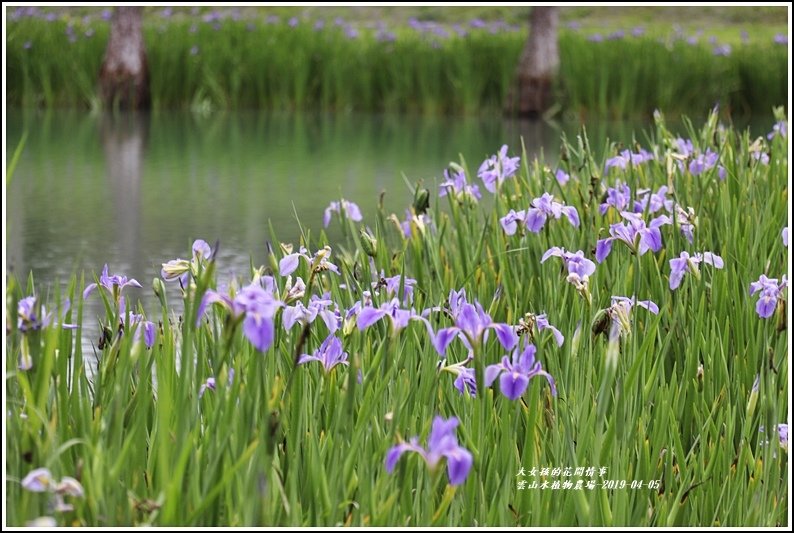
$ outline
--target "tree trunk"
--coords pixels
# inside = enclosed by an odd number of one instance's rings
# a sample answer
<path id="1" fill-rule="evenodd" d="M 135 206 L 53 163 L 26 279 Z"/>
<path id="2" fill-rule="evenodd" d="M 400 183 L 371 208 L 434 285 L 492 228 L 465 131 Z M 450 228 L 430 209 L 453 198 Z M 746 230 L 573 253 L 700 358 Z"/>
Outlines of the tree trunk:
<path id="1" fill-rule="evenodd" d="M 559 55 L 557 43 L 558 7 L 533 7 L 529 21 L 529 35 L 519 61 L 516 77 L 516 82 L 511 89 L 505 108 L 506 113 L 513 114 L 517 113 L 522 116 L 537 116 L 545 112 L 552 103 L 553 84 L 559 68 Z"/>
<path id="2" fill-rule="evenodd" d="M 142 7 L 115 7 L 111 21 L 110 34 L 104 60 L 100 72 L 100 93 L 104 105 L 126 109 L 147 109 L 150 104 L 148 69 L 142 31 Z"/>

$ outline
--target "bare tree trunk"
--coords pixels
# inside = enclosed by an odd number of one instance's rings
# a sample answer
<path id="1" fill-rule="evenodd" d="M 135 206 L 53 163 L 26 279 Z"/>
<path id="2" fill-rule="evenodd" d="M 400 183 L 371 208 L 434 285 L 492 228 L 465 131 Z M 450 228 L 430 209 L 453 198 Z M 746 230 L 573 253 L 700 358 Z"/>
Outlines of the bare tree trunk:
<path id="1" fill-rule="evenodd" d="M 516 77 L 516 82 L 511 89 L 505 107 L 505 112 L 511 114 L 517 113 L 523 116 L 536 116 L 546 111 L 551 106 L 553 84 L 559 68 L 559 55 L 557 43 L 558 7 L 533 7 L 529 21 L 529 35 L 519 61 Z"/>
<path id="2" fill-rule="evenodd" d="M 150 103 L 148 68 L 142 32 L 142 7 L 129 7 L 115 7 L 111 22 L 110 34 L 105 56 L 100 73 L 100 93 L 104 106 L 117 106 L 124 109 L 147 109 Z"/>

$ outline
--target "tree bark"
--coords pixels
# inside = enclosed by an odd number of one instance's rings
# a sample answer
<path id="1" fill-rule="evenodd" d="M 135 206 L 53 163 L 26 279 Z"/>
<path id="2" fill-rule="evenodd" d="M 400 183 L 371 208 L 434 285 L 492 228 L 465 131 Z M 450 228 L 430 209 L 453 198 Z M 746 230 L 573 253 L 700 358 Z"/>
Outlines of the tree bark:
<path id="1" fill-rule="evenodd" d="M 126 109 L 146 109 L 150 106 L 149 77 L 148 68 L 142 31 L 142 7 L 115 7 L 111 21 L 110 36 L 100 74 L 100 95 L 105 106 Z"/>
<path id="2" fill-rule="evenodd" d="M 515 83 L 511 89 L 505 108 L 506 113 L 524 116 L 537 116 L 548 110 L 552 103 L 554 81 L 559 67 L 559 54 L 557 42 L 558 7 L 533 7 L 529 21 L 529 35 L 520 58 Z"/>

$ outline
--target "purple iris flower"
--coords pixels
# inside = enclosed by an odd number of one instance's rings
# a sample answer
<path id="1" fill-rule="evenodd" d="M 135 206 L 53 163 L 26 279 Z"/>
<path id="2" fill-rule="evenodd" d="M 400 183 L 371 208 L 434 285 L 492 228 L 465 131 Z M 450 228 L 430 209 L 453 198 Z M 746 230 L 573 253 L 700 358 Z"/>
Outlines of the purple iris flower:
<path id="1" fill-rule="evenodd" d="M 770 160 L 769 154 L 763 150 L 761 146 L 758 146 L 757 149 L 750 148 L 750 154 L 751 158 L 759 162 L 763 165 L 768 165 Z"/>
<path id="2" fill-rule="evenodd" d="M 473 461 L 471 453 L 459 445 L 455 433 L 455 429 L 459 423 L 458 419 L 454 417 L 446 420 L 440 416 L 436 416 L 433 421 L 426 450 L 418 444 L 418 437 L 412 437 L 407 443 L 403 442 L 391 448 L 387 453 L 385 461 L 386 472 L 392 473 L 399 459 L 404 452 L 411 451 L 420 454 L 430 470 L 434 472 L 442 458 L 446 458 L 449 480 L 451 485 L 458 485 L 463 483 L 469 474 Z"/>
<path id="3" fill-rule="evenodd" d="M 688 157 L 694 153 L 695 151 L 693 143 L 690 139 L 677 138 L 675 141 L 679 152 L 683 157 Z"/>
<path id="4" fill-rule="evenodd" d="M 495 323 L 476 300 L 474 304 L 462 303 L 458 309 L 455 318 L 455 326 L 450 327 L 439 330 L 433 337 L 433 344 L 440 356 L 445 357 L 446 348 L 456 337 L 460 337 L 465 346 L 473 353 L 475 346 L 480 346 L 487 338 L 487 330 L 492 329 L 496 332 L 498 340 L 506 350 L 510 350 L 516 345 L 518 338 L 512 326 L 504 323 Z"/>
<path id="5" fill-rule="evenodd" d="M 275 339 L 274 322 L 274 316 L 277 310 L 283 303 L 274 298 L 272 293 L 265 290 L 260 284 L 251 284 L 241 290 L 233 299 L 229 295 L 224 295 L 212 290 L 207 291 L 202 300 L 197 313 L 197 327 L 208 305 L 217 303 L 222 305 L 235 317 L 244 316 L 243 325 L 243 332 L 254 347 L 263 352 L 267 350 Z"/>
<path id="6" fill-rule="evenodd" d="M 637 191 L 638 200 L 635 204 L 635 212 L 643 212 L 647 209 L 649 213 L 653 214 L 660 210 L 664 209 L 668 212 L 672 212 L 674 200 L 667 198 L 668 186 L 661 186 L 655 193 L 651 193 L 651 189 L 642 189 Z"/>
<path id="7" fill-rule="evenodd" d="M 199 389 L 198 396 L 199 398 L 203 397 L 204 393 L 208 390 L 215 391 L 216 389 L 216 381 L 215 377 L 209 377 L 204 384 L 201 385 Z"/>
<path id="8" fill-rule="evenodd" d="M 787 423 L 782 423 L 777 425 L 779 440 L 780 447 L 787 449 L 788 447 L 788 432 L 789 428 Z"/>
<path id="9" fill-rule="evenodd" d="M 20 483 L 23 489 L 33 492 L 53 492 L 59 497 L 66 495 L 76 497 L 84 497 L 84 490 L 79 481 L 72 477 L 64 476 L 58 483 L 47 468 L 38 468 L 31 471 L 24 477 Z M 61 509 L 62 511 L 71 510 L 71 505 L 67 508 Z"/>
<path id="10" fill-rule="evenodd" d="M 542 331 L 548 328 L 552 333 L 559 348 L 563 345 L 564 341 L 564 337 L 560 331 L 554 326 L 549 323 L 546 313 L 535 316 L 536 326 L 538 331 Z"/>
<path id="11" fill-rule="evenodd" d="M 778 300 L 783 298 L 785 289 L 787 288 L 787 276 L 783 275 L 780 284 L 776 278 L 768 278 L 763 273 L 757 281 L 750 284 L 750 296 L 760 292 L 761 294 L 756 306 L 756 311 L 760 318 L 769 318 L 774 313 Z"/>
<path id="12" fill-rule="evenodd" d="M 46 492 L 51 490 L 55 487 L 55 482 L 50 471 L 46 468 L 37 468 L 28 473 L 21 481 L 21 485 L 23 489 L 33 492 Z"/>
<path id="13" fill-rule="evenodd" d="M 654 159 L 654 155 L 644 149 L 640 149 L 639 153 L 633 153 L 629 150 L 622 150 L 617 156 L 608 159 L 605 163 L 605 173 L 610 169 L 608 168 L 616 167 L 625 170 L 628 165 L 637 166 L 641 164 Z"/>
<path id="14" fill-rule="evenodd" d="M 504 180 L 514 176 L 519 167 L 520 157 L 507 157 L 508 145 L 503 145 L 498 153 L 485 160 L 478 169 L 478 177 L 482 179 L 485 187 L 489 192 L 494 193 L 498 190 Z"/>
<path id="15" fill-rule="evenodd" d="M 311 268 L 312 272 L 320 272 L 328 270 L 340 275 L 338 267 L 330 262 L 331 248 L 327 245 L 322 249 L 317 251 L 313 257 L 310 257 L 307 250 L 302 246 L 299 252 L 295 253 L 291 253 L 282 258 L 279 263 L 279 271 L 280 275 L 285 276 L 290 274 L 298 268 L 301 257 L 308 262 Z"/>
<path id="16" fill-rule="evenodd" d="M 519 222 L 520 223 L 524 224 L 527 218 L 527 210 L 516 211 L 512 209 L 504 216 L 500 218 L 500 224 L 507 235 L 513 236 L 517 230 Z"/>
<path id="17" fill-rule="evenodd" d="M 297 363 L 299 365 L 312 361 L 317 361 L 323 364 L 326 373 L 329 373 L 338 364 L 349 365 L 348 360 L 348 354 L 344 352 L 341 340 L 332 333 L 325 339 L 321 345 L 312 355 L 306 354 L 301 355 Z"/>
<path id="18" fill-rule="evenodd" d="M 39 309 L 37 296 L 29 296 L 22 299 L 18 302 L 18 328 L 20 332 L 25 333 L 32 330 L 39 330 L 47 327 L 51 324 L 58 324 L 53 322 L 53 313 L 47 313 L 43 305 Z M 62 319 L 67 314 L 70 308 L 70 300 L 66 299 L 63 305 L 63 309 L 61 312 Z M 60 326 L 64 329 L 75 329 L 79 327 L 75 324 L 71 324 L 61 323 Z"/>
<path id="19" fill-rule="evenodd" d="M 328 227 L 330 223 L 331 217 L 334 212 L 341 214 L 343 213 L 351 220 L 355 222 L 360 222 L 363 218 L 358 205 L 352 202 L 342 199 L 341 202 L 332 201 L 329 206 L 325 209 L 323 221 L 324 227 Z"/>
<path id="20" fill-rule="evenodd" d="M 285 330 L 290 330 L 297 323 L 306 324 L 311 323 L 319 316 L 332 334 L 338 329 L 341 319 L 337 305 L 330 299 L 330 293 L 326 293 L 321 297 L 313 294 L 307 308 L 302 302 L 298 301 L 294 306 L 288 306 L 283 309 L 283 323 Z"/>
<path id="21" fill-rule="evenodd" d="M 789 235 L 788 237 L 789 229 L 787 225 L 786 227 L 784 227 L 781 233 L 781 237 L 784 245 L 787 249 L 788 248 L 789 242 Z"/>
<path id="22" fill-rule="evenodd" d="M 386 287 L 386 296 L 391 298 L 398 297 L 399 289 L 401 284 L 404 284 L 402 300 L 411 303 L 413 300 L 413 294 L 416 283 L 415 279 L 406 276 L 398 275 L 386 278 L 382 270 L 376 282 L 374 280 L 371 285 L 373 290 L 376 290 L 380 287 Z"/>
<path id="23" fill-rule="evenodd" d="M 684 276 L 688 271 L 699 277 L 699 269 L 698 265 L 702 262 L 713 266 L 718 269 L 722 269 L 724 265 L 723 259 L 718 255 L 709 252 L 697 253 L 691 257 L 687 251 L 682 251 L 679 257 L 670 260 L 671 272 L 669 280 L 670 289 L 674 290 L 678 288 Z"/>
<path id="24" fill-rule="evenodd" d="M 613 241 L 617 240 L 626 244 L 631 251 L 643 256 L 649 249 L 657 253 L 662 247 L 662 240 L 661 233 L 659 228 L 663 225 L 672 223 L 667 215 L 661 215 L 655 218 L 647 225 L 640 215 L 624 211 L 620 213 L 627 222 L 612 224 L 609 231 L 610 237 L 598 240 L 596 246 L 596 260 L 601 264 L 611 252 Z"/>
<path id="25" fill-rule="evenodd" d="M 201 398 L 207 390 L 214 391 L 217 389 L 216 378 L 211 376 L 212 377 L 208 377 L 204 384 L 199 387 L 198 397 Z M 228 370 L 227 387 L 232 385 L 235 373 L 234 368 Z"/>
<path id="26" fill-rule="evenodd" d="M 631 189 L 626 183 L 618 182 L 615 186 L 607 189 L 606 200 L 600 205 L 599 210 L 600 214 L 604 216 L 610 207 L 620 212 L 627 211 L 631 208 L 635 212 L 642 211 L 642 205 L 638 202 L 631 203 Z"/>
<path id="27" fill-rule="evenodd" d="M 719 155 L 708 148 L 705 154 L 700 154 L 689 162 L 689 171 L 694 176 L 700 175 L 700 174 L 717 166 L 719 159 Z M 719 165 L 718 168 L 718 176 L 721 180 L 725 178 L 725 170 L 723 166 Z"/>
<path id="28" fill-rule="evenodd" d="M 551 387 L 552 395 L 556 397 L 556 389 L 555 382 L 551 375 L 543 370 L 540 361 L 535 360 L 536 349 L 534 344 L 526 343 L 523 349 L 516 347 L 512 354 L 512 360 L 505 355 L 500 363 L 488 366 L 485 371 L 485 386 L 489 388 L 500 374 L 500 389 L 503 395 L 511 400 L 515 400 L 522 396 L 528 386 L 530 379 L 536 376 L 542 376 L 547 379 Z"/>
<path id="29" fill-rule="evenodd" d="M 776 34 L 773 39 L 774 44 L 787 45 L 788 43 L 788 36 L 784 34 Z"/>
<path id="30" fill-rule="evenodd" d="M 456 378 L 454 382 L 454 387 L 458 390 L 461 395 L 467 394 L 471 397 L 476 397 L 476 393 L 477 389 L 474 369 L 464 366 L 473 359 L 473 355 L 470 354 L 463 362 L 443 366 L 443 361 L 439 361 L 439 367 L 441 371 L 446 371 L 455 374 Z"/>
<path id="31" fill-rule="evenodd" d="M 555 246 L 547 250 L 541 258 L 541 264 L 551 257 L 558 257 L 562 258 L 569 273 L 570 274 L 575 274 L 582 278 L 591 276 L 595 272 L 596 264 L 584 257 L 584 252 L 580 250 L 574 253 L 568 252 L 563 248 Z"/>
<path id="32" fill-rule="evenodd" d="M 566 206 L 554 200 L 552 195 L 545 193 L 542 196 L 533 200 L 530 208 L 525 211 L 516 212 L 512 210 L 504 217 L 500 218 L 500 223 L 505 231 L 509 235 L 513 235 L 516 230 L 518 221 L 523 222 L 528 230 L 534 233 L 538 233 L 545 225 L 547 218 L 551 216 L 557 219 L 564 215 L 574 227 L 578 227 L 580 222 L 576 208 L 571 206 Z"/>
<path id="33" fill-rule="evenodd" d="M 388 317 L 390 321 L 392 334 L 395 334 L 409 325 L 410 320 L 421 320 L 427 324 L 427 320 L 413 310 L 408 310 L 400 308 L 400 302 L 397 298 L 393 298 L 390 302 L 385 302 L 378 307 L 374 307 L 370 305 L 361 306 L 357 313 L 357 327 L 361 332 L 385 317 Z"/>
<path id="34" fill-rule="evenodd" d="M 718 56 L 730 56 L 732 49 L 728 43 L 723 45 L 715 46 L 713 49 L 713 55 Z"/>
<path id="35" fill-rule="evenodd" d="M 144 316 L 130 311 L 130 325 L 130 329 L 134 328 L 134 333 L 133 338 L 134 342 L 139 342 L 143 332 L 144 341 L 147 348 L 151 348 L 154 344 L 156 333 L 156 326 L 153 322 L 145 320 Z M 124 324 L 126 317 L 126 305 L 125 300 L 122 296 L 119 307 L 121 324 Z"/>
<path id="36" fill-rule="evenodd" d="M 114 301 L 118 302 L 122 290 L 128 286 L 141 288 L 141 284 L 134 279 L 128 279 L 126 276 L 118 275 L 109 276 L 108 272 L 108 265 L 105 264 L 99 281 L 99 285 L 92 283 L 87 286 L 83 292 L 83 298 L 86 299 L 91 292 L 98 287 L 106 289 L 113 297 Z"/>
<path id="37" fill-rule="evenodd" d="M 570 179 L 570 175 L 567 173 L 561 168 L 558 168 L 555 174 L 555 178 L 559 184 L 560 186 L 564 186 Z"/>
<path id="38" fill-rule="evenodd" d="M 452 193 L 456 199 L 461 200 L 468 197 L 475 201 L 481 199 L 481 195 L 479 188 L 476 184 L 468 184 L 464 170 L 460 168 L 444 169 L 444 176 L 445 180 L 439 185 L 439 197 L 443 197 L 450 193 Z"/>
<path id="39" fill-rule="evenodd" d="M 787 123 L 784 121 L 779 121 L 773 126 L 773 130 L 767 136 L 768 140 L 772 140 L 776 136 L 780 136 L 783 138 L 787 138 Z"/>

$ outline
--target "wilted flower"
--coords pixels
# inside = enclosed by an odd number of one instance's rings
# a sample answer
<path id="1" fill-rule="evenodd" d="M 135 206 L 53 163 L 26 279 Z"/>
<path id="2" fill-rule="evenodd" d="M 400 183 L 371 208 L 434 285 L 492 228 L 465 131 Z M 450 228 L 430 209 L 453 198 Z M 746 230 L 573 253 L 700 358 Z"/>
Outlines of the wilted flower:
<path id="1" fill-rule="evenodd" d="M 320 272 L 329 270 L 339 275 L 340 273 L 338 267 L 330 262 L 331 248 L 327 245 L 322 249 L 318 250 L 313 257 L 309 257 L 307 249 L 301 246 L 299 253 L 289 253 L 279 261 L 279 273 L 283 276 L 289 275 L 297 269 L 301 258 L 303 258 L 310 266 L 312 273 Z"/>
<path id="2" fill-rule="evenodd" d="M 288 276 L 285 286 L 284 293 L 284 302 L 289 303 L 304 298 L 306 287 L 304 282 L 301 277 L 297 277 L 293 286 L 293 281 L 291 276 Z"/>
<path id="3" fill-rule="evenodd" d="M 679 258 L 670 259 L 671 272 L 669 282 L 670 289 L 673 290 L 677 289 L 684 275 L 688 272 L 692 272 L 698 279 L 700 275 L 698 266 L 701 262 L 711 265 L 716 268 L 723 269 L 724 263 L 721 257 L 710 252 L 698 253 L 694 254 L 694 256 L 690 256 L 688 252 L 682 251 Z"/>
<path id="4" fill-rule="evenodd" d="M 312 355 L 306 354 L 301 355 L 297 363 L 299 365 L 312 361 L 317 361 L 323 364 L 326 373 L 328 373 L 338 364 L 348 365 L 348 354 L 344 352 L 341 340 L 332 333 L 325 339 L 321 345 Z"/>
<path id="5" fill-rule="evenodd" d="M 524 334 L 528 334 L 530 339 L 534 341 L 535 335 L 535 331 L 539 332 L 547 329 L 551 331 L 558 346 L 562 346 L 564 342 L 564 337 L 560 331 L 554 326 L 550 324 L 546 314 L 536 315 L 532 313 L 526 313 L 525 316 L 519 319 L 519 323 L 516 329 L 516 333 L 519 337 Z"/>
<path id="6" fill-rule="evenodd" d="M 694 239 L 694 229 L 697 225 L 698 219 L 693 209 L 689 206 L 685 211 L 681 206 L 676 204 L 675 207 L 675 211 L 676 221 L 681 232 L 690 243 L 692 243 Z"/>
<path id="7" fill-rule="evenodd" d="M 485 371 L 485 386 L 489 387 L 501 374 L 500 383 L 500 389 L 503 395 L 512 400 L 516 400 L 525 392 L 531 378 L 541 375 L 547 379 L 551 387 L 552 395 L 556 396 L 556 389 L 554 380 L 551 375 L 543 370 L 540 362 L 535 359 L 536 347 L 532 344 L 526 344 L 522 351 L 517 347 L 512 353 L 512 361 L 506 354 L 500 363 L 488 366 Z"/>
<path id="8" fill-rule="evenodd" d="M 507 157 L 508 145 L 503 145 L 498 153 L 485 160 L 478 169 L 478 177 L 482 179 L 485 187 L 489 192 L 494 193 L 499 189 L 503 181 L 515 175 L 519 167 L 520 157 Z"/>
<path id="9" fill-rule="evenodd" d="M 633 295 L 631 298 L 619 296 L 612 296 L 612 305 L 606 311 L 608 315 L 612 320 L 614 325 L 619 328 L 620 335 L 626 336 L 631 334 L 631 322 L 630 317 L 632 308 L 636 306 L 644 308 L 654 314 L 658 314 L 659 310 L 658 306 L 653 302 L 649 300 L 639 301 Z"/>
<path id="10" fill-rule="evenodd" d="M 358 205 L 352 202 L 342 199 L 340 202 L 332 201 L 329 206 L 325 209 L 323 221 L 324 227 L 328 227 L 330 223 L 331 217 L 334 212 L 345 215 L 351 220 L 355 222 L 360 222 L 363 218 Z"/>
<path id="11" fill-rule="evenodd" d="M 428 227 L 432 227 L 432 219 L 426 214 L 416 214 L 410 209 L 406 209 L 405 212 L 406 216 L 405 220 L 401 222 L 393 213 L 390 217 L 390 220 L 396 224 L 406 239 L 410 239 L 414 233 L 415 228 L 421 236 L 424 234 Z"/>
<path id="12" fill-rule="evenodd" d="M 190 261 L 179 259 L 172 260 L 162 264 L 161 277 L 166 281 L 172 281 L 178 278 L 183 288 L 188 287 L 189 277 L 189 273 L 192 271 L 194 275 L 197 275 L 201 264 L 212 257 L 212 250 L 208 243 L 202 239 L 198 239 L 193 242 L 192 249 L 192 257 Z"/>
<path id="13" fill-rule="evenodd" d="M 66 476 L 62 478 L 60 482 L 56 482 L 51 473 L 47 468 L 37 468 L 27 474 L 21 482 L 22 488 L 32 492 L 49 492 L 52 496 L 51 506 L 54 511 L 59 512 L 67 512 L 73 510 L 73 506 L 64 501 L 64 496 L 78 497 L 80 498 L 84 497 L 84 490 L 79 481 L 72 477 Z"/>
<path id="14" fill-rule="evenodd" d="M 471 453 L 458 445 L 455 430 L 459 422 L 455 417 L 446 420 L 438 416 L 434 418 L 426 449 L 418 445 L 418 437 L 412 437 L 408 443 L 403 442 L 393 447 L 388 451 L 385 461 L 386 472 L 392 473 L 401 455 L 409 450 L 420 454 L 431 471 L 435 470 L 442 458 L 447 458 L 447 467 L 450 484 L 455 485 L 462 484 L 468 475 L 473 461 Z"/>

